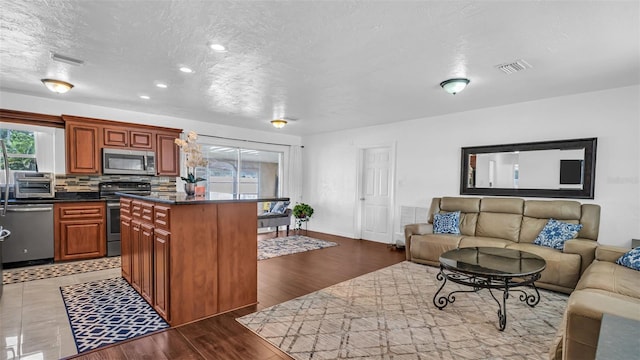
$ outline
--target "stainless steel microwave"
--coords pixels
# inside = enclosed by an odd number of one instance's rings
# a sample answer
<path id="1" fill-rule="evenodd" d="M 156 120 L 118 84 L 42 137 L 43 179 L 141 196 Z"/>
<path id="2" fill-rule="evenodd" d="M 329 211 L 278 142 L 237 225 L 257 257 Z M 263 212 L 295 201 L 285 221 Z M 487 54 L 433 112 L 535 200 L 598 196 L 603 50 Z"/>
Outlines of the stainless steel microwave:
<path id="1" fill-rule="evenodd" d="M 151 151 L 143 151 L 103 148 L 102 160 L 103 168 L 103 174 L 115 174 L 138 175 L 156 175 L 155 158 L 155 153 Z"/>

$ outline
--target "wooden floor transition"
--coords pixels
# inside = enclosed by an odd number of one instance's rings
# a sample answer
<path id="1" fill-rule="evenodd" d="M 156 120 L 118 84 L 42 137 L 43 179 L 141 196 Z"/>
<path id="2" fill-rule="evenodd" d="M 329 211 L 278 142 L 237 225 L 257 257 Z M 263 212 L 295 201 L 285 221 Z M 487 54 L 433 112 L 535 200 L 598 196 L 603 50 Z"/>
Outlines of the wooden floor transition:
<path id="1" fill-rule="evenodd" d="M 73 357 L 75 359 L 231 359 L 253 360 L 287 359 L 291 358 L 235 321 L 235 318 L 312 292 L 405 260 L 404 251 L 395 250 L 387 245 L 373 242 L 352 239 L 309 231 L 308 236 L 339 243 L 339 246 L 269 259 L 258 262 L 258 298 L 259 304 L 217 316 L 97 350 Z M 261 234 L 258 238 L 268 238 L 275 237 L 275 233 Z"/>

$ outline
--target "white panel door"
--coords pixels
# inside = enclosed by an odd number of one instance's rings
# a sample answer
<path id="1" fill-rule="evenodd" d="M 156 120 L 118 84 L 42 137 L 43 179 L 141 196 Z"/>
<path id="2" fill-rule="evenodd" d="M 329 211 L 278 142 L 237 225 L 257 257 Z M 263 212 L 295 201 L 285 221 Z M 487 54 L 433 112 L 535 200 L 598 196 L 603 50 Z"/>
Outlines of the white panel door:
<path id="1" fill-rule="evenodd" d="M 385 147 L 383 148 L 376 148 L 364 149 L 363 154 L 363 160 L 361 193 L 362 219 L 361 238 L 379 242 L 391 242 L 390 212 L 391 204 L 391 167 L 392 163 L 391 154 L 391 148 Z"/>

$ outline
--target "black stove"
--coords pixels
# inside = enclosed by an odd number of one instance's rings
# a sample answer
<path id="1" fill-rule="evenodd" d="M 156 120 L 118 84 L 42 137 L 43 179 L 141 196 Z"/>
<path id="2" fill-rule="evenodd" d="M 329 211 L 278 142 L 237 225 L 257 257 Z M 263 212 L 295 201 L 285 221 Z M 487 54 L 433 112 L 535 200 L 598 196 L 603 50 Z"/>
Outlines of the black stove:
<path id="1" fill-rule="evenodd" d="M 124 181 L 114 181 L 110 182 L 103 182 L 99 184 L 99 197 L 106 200 L 107 214 L 106 239 L 107 237 L 107 256 L 117 256 L 121 254 L 120 231 L 120 209 L 119 196 L 114 193 L 118 192 L 122 192 L 146 196 L 151 194 L 151 184 L 148 182 Z"/>
<path id="2" fill-rule="evenodd" d="M 151 189 L 151 184 L 148 182 L 124 181 L 114 181 L 112 182 L 101 182 L 99 185 L 99 196 L 104 199 L 117 201 L 120 197 L 114 193 L 118 192 L 122 192 L 141 195 L 150 195 Z"/>

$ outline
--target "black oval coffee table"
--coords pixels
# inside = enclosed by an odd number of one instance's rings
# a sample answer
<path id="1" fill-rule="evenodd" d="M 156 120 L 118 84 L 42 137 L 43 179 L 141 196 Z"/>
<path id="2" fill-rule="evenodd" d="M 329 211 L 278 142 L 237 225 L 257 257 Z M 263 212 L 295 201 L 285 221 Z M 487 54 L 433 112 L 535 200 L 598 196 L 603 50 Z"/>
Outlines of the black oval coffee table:
<path id="1" fill-rule="evenodd" d="M 506 327 L 506 301 L 509 297 L 509 293 L 515 291 L 520 293 L 519 300 L 524 302 L 531 307 L 535 307 L 540 302 L 540 295 L 534 283 L 540 278 L 540 274 L 546 267 L 546 261 L 537 255 L 522 251 L 503 248 L 481 247 L 470 247 L 457 249 L 445 252 L 440 257 L 440 270 L 436 277 L 442 284 L 434 296 L 433 302 L 436 307 L 441 310 L 455 301 L 455 293 L 477 292 L 482 289 L 488 289 L 491 295 L 498 305 L 499 330 L 503 331 Z M 472 288 L 468 290 L 454 290 L 445 296 L 438 296 L 448 280 Z M 531 286 L 535 292 L 530 294 L 522 289 L 513 289 L 524 286 Z M 495 296 L 493 290 L 502 291 L 502 302 Z"/>

